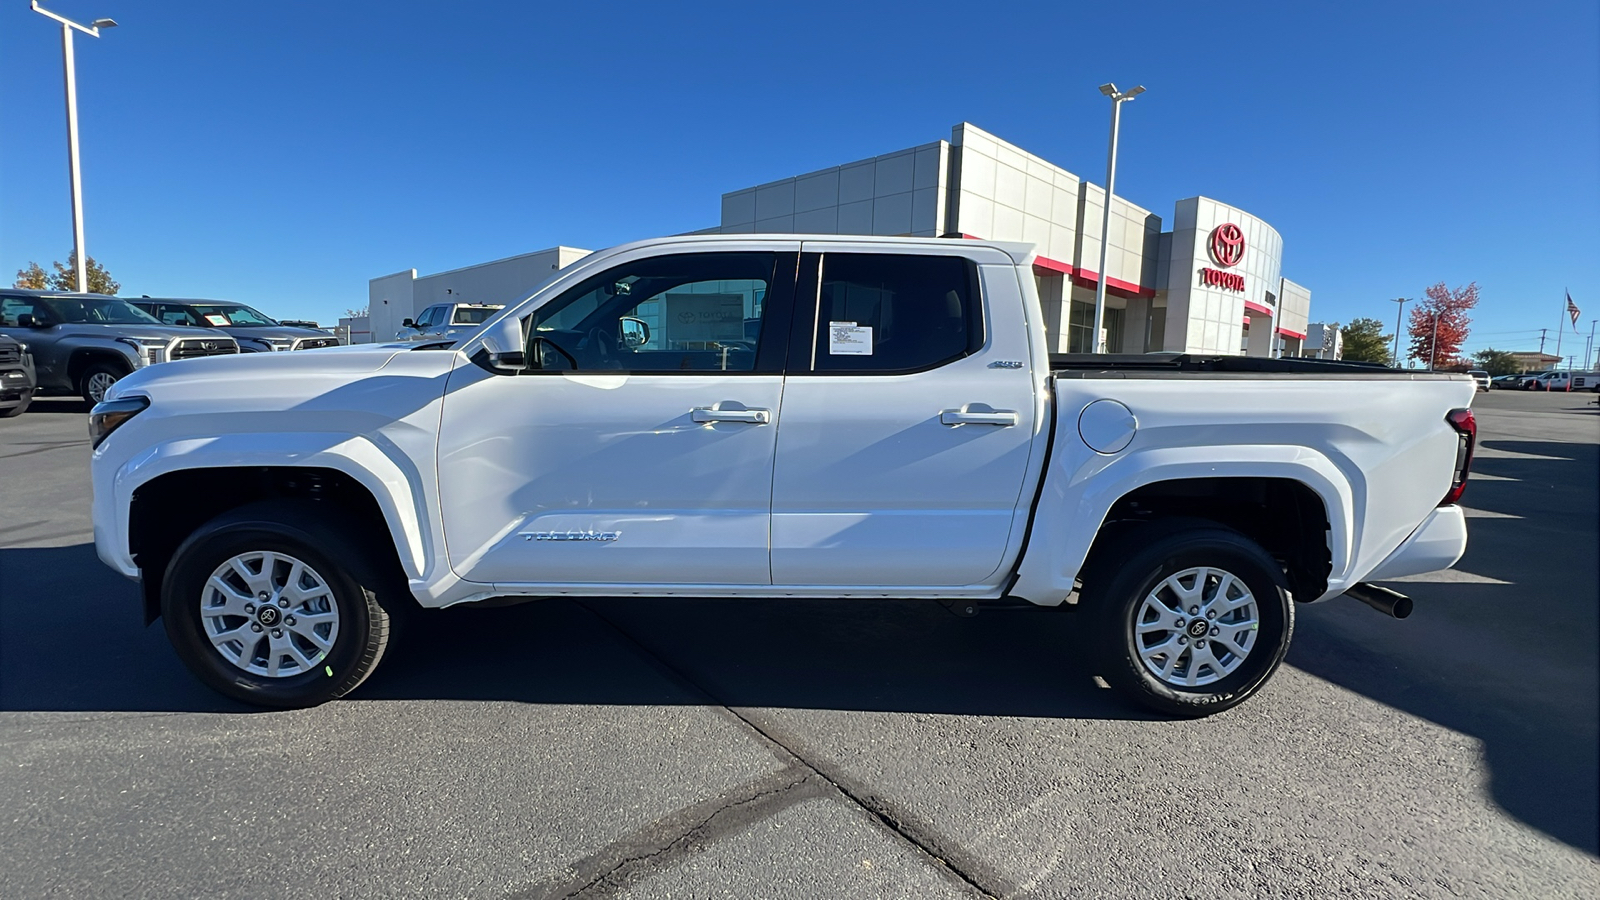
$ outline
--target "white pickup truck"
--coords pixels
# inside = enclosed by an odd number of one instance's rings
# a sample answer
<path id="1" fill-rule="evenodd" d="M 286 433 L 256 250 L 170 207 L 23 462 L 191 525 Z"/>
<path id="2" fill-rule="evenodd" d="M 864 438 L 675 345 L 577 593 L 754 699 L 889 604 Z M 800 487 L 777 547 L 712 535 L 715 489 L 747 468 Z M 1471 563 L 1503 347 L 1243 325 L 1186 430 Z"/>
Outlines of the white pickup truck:
<path id="1" fill-rule="evenodd" d="M 95 543 L 104 562 L 143 584 L 147 622 L 160 616 L 183 661 L 213 689 L 259 705 L 314 705 L 354 689 L 381 661 L 394 617 L 407 608 L 554 597 L 933 598 L 964 614 L 995 604 L 1072 608 L 1090 631 L 1091 670 L 1137 701 L 1175 715 L 1205 715 L 1242 702 L 1273 674 L 1290 644 L 1295 605 L 1349 594 L 1400 617 L 1411 601 L 1365 582 L 1453 566 L 1467 539 L 1459 506 L 1475 439 L 1468 377 L 1308 361 L 1170 355 L 1050 357 L 1029 246 L 964 240 L 736 235 L 679 237 L 631 244 L 587 256 L 458 346 L 408 343 L 208 359 L 132 372 L 92 412 Z"/>

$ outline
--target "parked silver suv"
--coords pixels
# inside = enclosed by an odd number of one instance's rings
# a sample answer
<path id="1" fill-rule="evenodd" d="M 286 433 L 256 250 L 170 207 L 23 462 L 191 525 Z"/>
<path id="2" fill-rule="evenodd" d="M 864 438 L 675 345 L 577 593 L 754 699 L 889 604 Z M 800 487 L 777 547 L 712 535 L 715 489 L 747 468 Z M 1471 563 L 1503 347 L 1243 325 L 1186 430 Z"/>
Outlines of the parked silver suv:
<path id="1" fill-rule="evenodd" d="M 210 329 L 166 326 L 123 299 L 104 295 L 0 288 L 0 332 L 26 344 L 37 369 L 38 393 L 77 393 L 90 403 L 98 403 L 112 384 L 125 375 L 143 366 L 193 357 L 239 353 L 238 343 L 230 336 Z"/>
<path id="2" fill-rule="evenodd" d="M 484 321 L 503 309 L 502 305 L 470 303 L 444 303 L 429 306 L 414 320 L 408 318 L 403 321 L 403 326 L 396 336 L 397 341 L 420 341 L 441 340 L 462 341 L 475 334 Z"/>
<path id="3" fill-rule="evenodd" d="M 242 353 L 314 349 L 339 345 L 338 338 L 326 331 L 283 324 L 245 304 L 227 301 L 141 297 L 129 301 L 165 324 L 217 329 L 235 338 Z"/>

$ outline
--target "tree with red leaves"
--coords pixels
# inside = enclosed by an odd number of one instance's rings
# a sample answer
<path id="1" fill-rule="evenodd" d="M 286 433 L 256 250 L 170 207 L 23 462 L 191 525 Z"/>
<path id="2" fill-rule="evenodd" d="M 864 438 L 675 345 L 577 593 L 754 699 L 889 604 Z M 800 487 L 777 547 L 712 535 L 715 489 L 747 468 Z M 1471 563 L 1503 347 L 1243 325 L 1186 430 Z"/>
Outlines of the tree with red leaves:
<path id="1" fill-rule="evenodd" d="M 1414 306 L 1410 315 L 1409 334 L 1411 340 L 1408 359 L 1417 360 L 1427 367 L 1431 359 L 1433 369 L 1439 369 L 1461 362 L 1460 349 L 1468 336 L 1471 319 L 1468 313 L 1478 305 L 1479 289 L 1475 282 L 1451 290 L 1443 281 L 1426 289 L 1426 298 Z"/>

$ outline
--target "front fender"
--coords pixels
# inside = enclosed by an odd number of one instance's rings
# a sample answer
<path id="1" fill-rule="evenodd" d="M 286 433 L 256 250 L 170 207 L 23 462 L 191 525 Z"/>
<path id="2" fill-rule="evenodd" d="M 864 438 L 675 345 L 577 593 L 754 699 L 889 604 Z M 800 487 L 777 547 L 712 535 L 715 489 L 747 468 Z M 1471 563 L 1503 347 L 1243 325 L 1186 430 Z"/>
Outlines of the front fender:
<path id="1" fill-rule="evenodd" d="M 1330 592 L 1344 588 L 1342 577 L 1348 572 L 1357 516 L 1355 493 L 1344 472 L 1322 453 L 1299 445 L 1213 445 L 1193 447 L 1159 447 L 1112 457 L 1091 454 L 1051 465 L 1035 515 L 1026 553 L 1010 593 L 1043 605 L 1058 605 L 1068 596 L 1102 523 L 1116 501 L 1136 489 L 1159 482 L 1203 478 L 1279 478 L 1301 482 L 1322 498 L 1330 525 Z"/>
<path id="2" fill-rule="evenodd" d="M 96 542 L 101 559 L 130 578 L 139 574 L 129 550 L 128 531 L 133 492 L 141 485 L 170 472 L 186 469 L 257 466 L 337 469 L 363 485 L 373 495 L 383 515 L 407 579 L 428 580 L 435 565 L 424 536 L 431 523 L 421 474 L 408 458 L 397 458 L 366 436 L 289 432 L 176 439 L 150 445 L 107 473 L 94 465 Z M 111 523 L 110 533 L 102 534 L 102 523 Z"/>

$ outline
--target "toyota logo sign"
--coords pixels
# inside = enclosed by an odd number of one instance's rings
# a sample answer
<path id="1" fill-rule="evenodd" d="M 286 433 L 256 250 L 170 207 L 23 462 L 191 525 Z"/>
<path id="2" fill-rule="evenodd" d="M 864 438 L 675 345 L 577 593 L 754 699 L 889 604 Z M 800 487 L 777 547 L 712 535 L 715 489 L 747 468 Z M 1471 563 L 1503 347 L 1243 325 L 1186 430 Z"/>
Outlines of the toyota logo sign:
<path id="1" fill-rule="evenodd" d="M 1237 265 L 1242 259 L 1245 249 L 1245 243 L 1242 231 L 1236 224 L 1226 223 L 1214 229 L 1210 237 L 1210 248 L 1212 256 L 1219 265 L 1225 268 Z"/>

